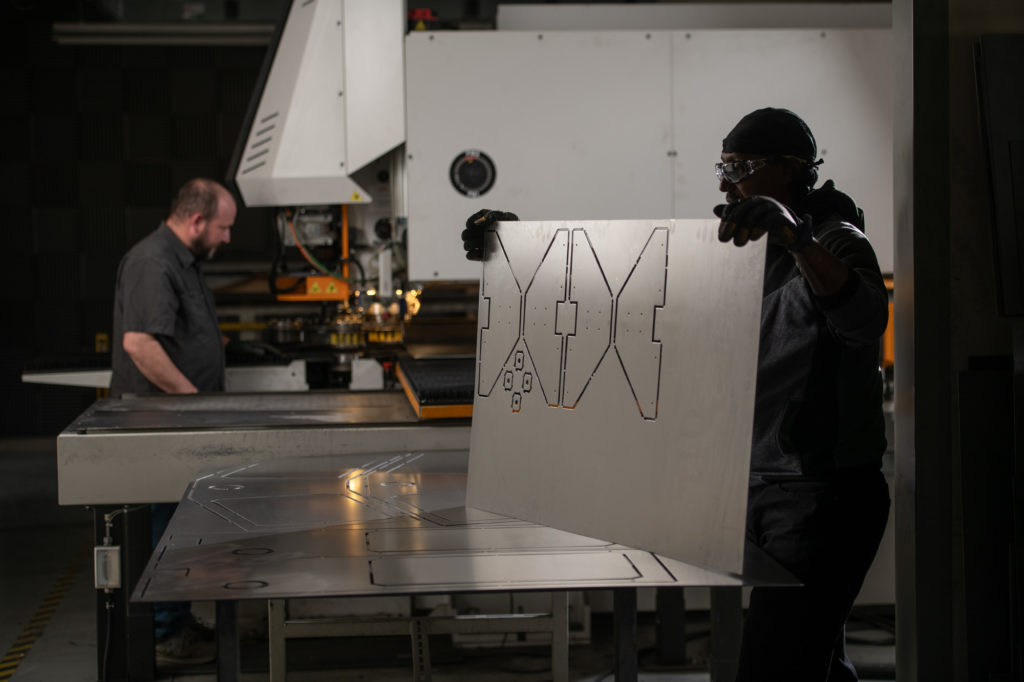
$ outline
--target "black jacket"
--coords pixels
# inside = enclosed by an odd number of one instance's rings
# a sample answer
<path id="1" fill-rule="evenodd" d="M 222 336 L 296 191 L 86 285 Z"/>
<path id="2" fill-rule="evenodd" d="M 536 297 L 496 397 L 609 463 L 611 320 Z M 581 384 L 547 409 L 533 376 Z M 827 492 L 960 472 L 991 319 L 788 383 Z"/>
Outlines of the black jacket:
<path id="1" fill-rule="evenodd" d="M 751 476 L 756 479 L 791 478 L 825 478 L 846 467 L 878 464 L 886 446 L 882 400 L 882 379 L 879 367 L 879 341 L 888 320 L 888 297 L 873 249 L 861 229 L 863 216 L 847 196 L 835 190 L 830 180 L 797 209 L 811 216 L 815 240 L 850 267 L 851 277 L 838 293 L 824 298 L 814 295 L 796 266 L 794 258 L 783 248 L 769 243 L 765 273 L 754 424 Z M 850 224 L 859 217 L 860 226 Z"/>

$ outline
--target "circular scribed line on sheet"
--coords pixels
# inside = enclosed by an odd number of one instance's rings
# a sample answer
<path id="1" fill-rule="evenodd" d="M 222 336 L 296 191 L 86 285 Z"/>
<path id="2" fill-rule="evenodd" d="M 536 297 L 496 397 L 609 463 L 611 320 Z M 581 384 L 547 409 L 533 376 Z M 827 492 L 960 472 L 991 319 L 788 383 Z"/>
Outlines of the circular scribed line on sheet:
<path id="1" fill-rule="evenodd" d="M 461 194 L 470 198 L 475 198 L 481 196 L 491 189 L 494 183 L 496 172 L 494 164 L 490 157 L 482 151 L 471 149 L 461 152 L 453 161 L 449 170 L 449 178 L 454 188 Z"/>
<path id="2" fill-rule="evenodd" d="M 268 586 L 270 584 L 265 581 L 259 580 L 248 580 L 246 581 L 240 581 L 224 583 L 223 588 L 231 590 L 243 590 L 260 589 Z"/>

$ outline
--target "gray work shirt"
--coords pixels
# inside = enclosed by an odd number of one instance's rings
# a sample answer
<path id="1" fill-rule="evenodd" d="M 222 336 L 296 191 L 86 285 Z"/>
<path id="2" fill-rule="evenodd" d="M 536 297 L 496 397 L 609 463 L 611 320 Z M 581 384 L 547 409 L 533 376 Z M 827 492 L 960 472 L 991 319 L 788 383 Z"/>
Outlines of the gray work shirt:
<path id="1" fill-rule="evenodd" d="M 133 246 L 121 260 L 118 270 L 114 304 L 111 397 L 118 397 L 127 393 L 136 394 L 160 392 L 158 388 L 142 375 L 123 348 L 124 332 L 144 332 L 156 338 L 177 368 L 201 391 L 219 391 L 224 389 L 224 351 L 212 293 L 206 284 L 194 255 L 164 222 L 153 232 Z"/>

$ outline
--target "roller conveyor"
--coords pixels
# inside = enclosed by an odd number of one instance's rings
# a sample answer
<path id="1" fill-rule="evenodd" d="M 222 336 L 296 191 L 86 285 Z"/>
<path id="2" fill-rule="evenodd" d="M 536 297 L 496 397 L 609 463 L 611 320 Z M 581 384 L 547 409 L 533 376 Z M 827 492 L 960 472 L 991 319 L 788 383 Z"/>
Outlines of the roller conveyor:
<path id="1" fill-rule="evenodd" d="M 409 356 L 401 356 L 398 361 L 397 372 L 404 391 L 417 415 L 422 418 L 451 418 L 471 416 L 474 396 L 474 375 L 476 367 L 474 358 L 436 358 L 416 359 Z"/>

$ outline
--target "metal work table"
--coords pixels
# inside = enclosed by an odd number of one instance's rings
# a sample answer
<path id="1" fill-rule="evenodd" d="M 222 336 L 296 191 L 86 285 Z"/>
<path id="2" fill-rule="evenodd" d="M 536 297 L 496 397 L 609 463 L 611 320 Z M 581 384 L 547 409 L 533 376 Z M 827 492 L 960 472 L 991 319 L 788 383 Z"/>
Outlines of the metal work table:
<path id="1" fill-rule="evenodd" d="M 97 401 L 57 437 L 59 504 L 91 506 L 94 510 L 95 542 L 102 546 L 105 537 L 120 548 L 120 569 L 123 589 L 97 593 L 98 670 L 105 671 L 107 681 L 154 679 L 152 619 L 147 605 L 131 604 L 124 593 L 133 588 L 151 554 L 149 502 L 179 502 L 187 487 L 201 472 L 268 461 L 323 454 L 413 450 L 425 451 L 469 448 L 470 420 L 419 421 L 403 393 L 397 392 L 317 392 L 261 394 L 203 394 L 192 396 L 157 395 Z"/>
<path id="2" fill-rule="evenodd" d="M 401 391 L 237 394 L 202 394 L 194 396 L 157 395 L 97 401 L 57 436 L 59 503 L 63 505 L 110 505 L 180 501 L 183 491 L 199 472 L 266 459 L 314 455 L 409 450 L 468 449 L 470 434 L 469 419 L 421 422 Z"/>
<path id="3" fill-rule="evenodd" d="M 214 600 L 218 603 L 219 679 L 232 681 L 238 677 L 238 647 L 233 604 L 240 599 L 269 599 L 270 603 L 270 680 L 285 679 L 284 642 L 288 634 L 280 600 L 294 598 L 502 591 L 554 591 L 552 614 L 537 619 L 511 618 L 487 624 L 478 619 L 418 617 L 386 629 L 381 621 L 354 623 L 361 634 L 409 632 L 413 641 L 414 680 L 430 679 L 427 633 L 476 631 L 490 624 L 500 632 L 551 631 L 555 680 L 568 680 L 568 638 L 564 594 L 567 590 L 614 589 L 616 596 L 618 680 L 635 679 L 635 587 L 717 586 L 737 588 L 742 585 L 792 584 L 792 578 L 750 547 L 742 576 L 716 572 L 644 551 L 509 518 L 465 506 L 467 450 L 290 458 L 222 469 L 196 479 L 190 486 L 132 595 L 134 601 Z M 304 636 L 338 635 L 337 628 L 318 633 L 306 622 L 296 629 Z M 728 656 L 727 650 L 716 649 L 716 656 Z"/>

